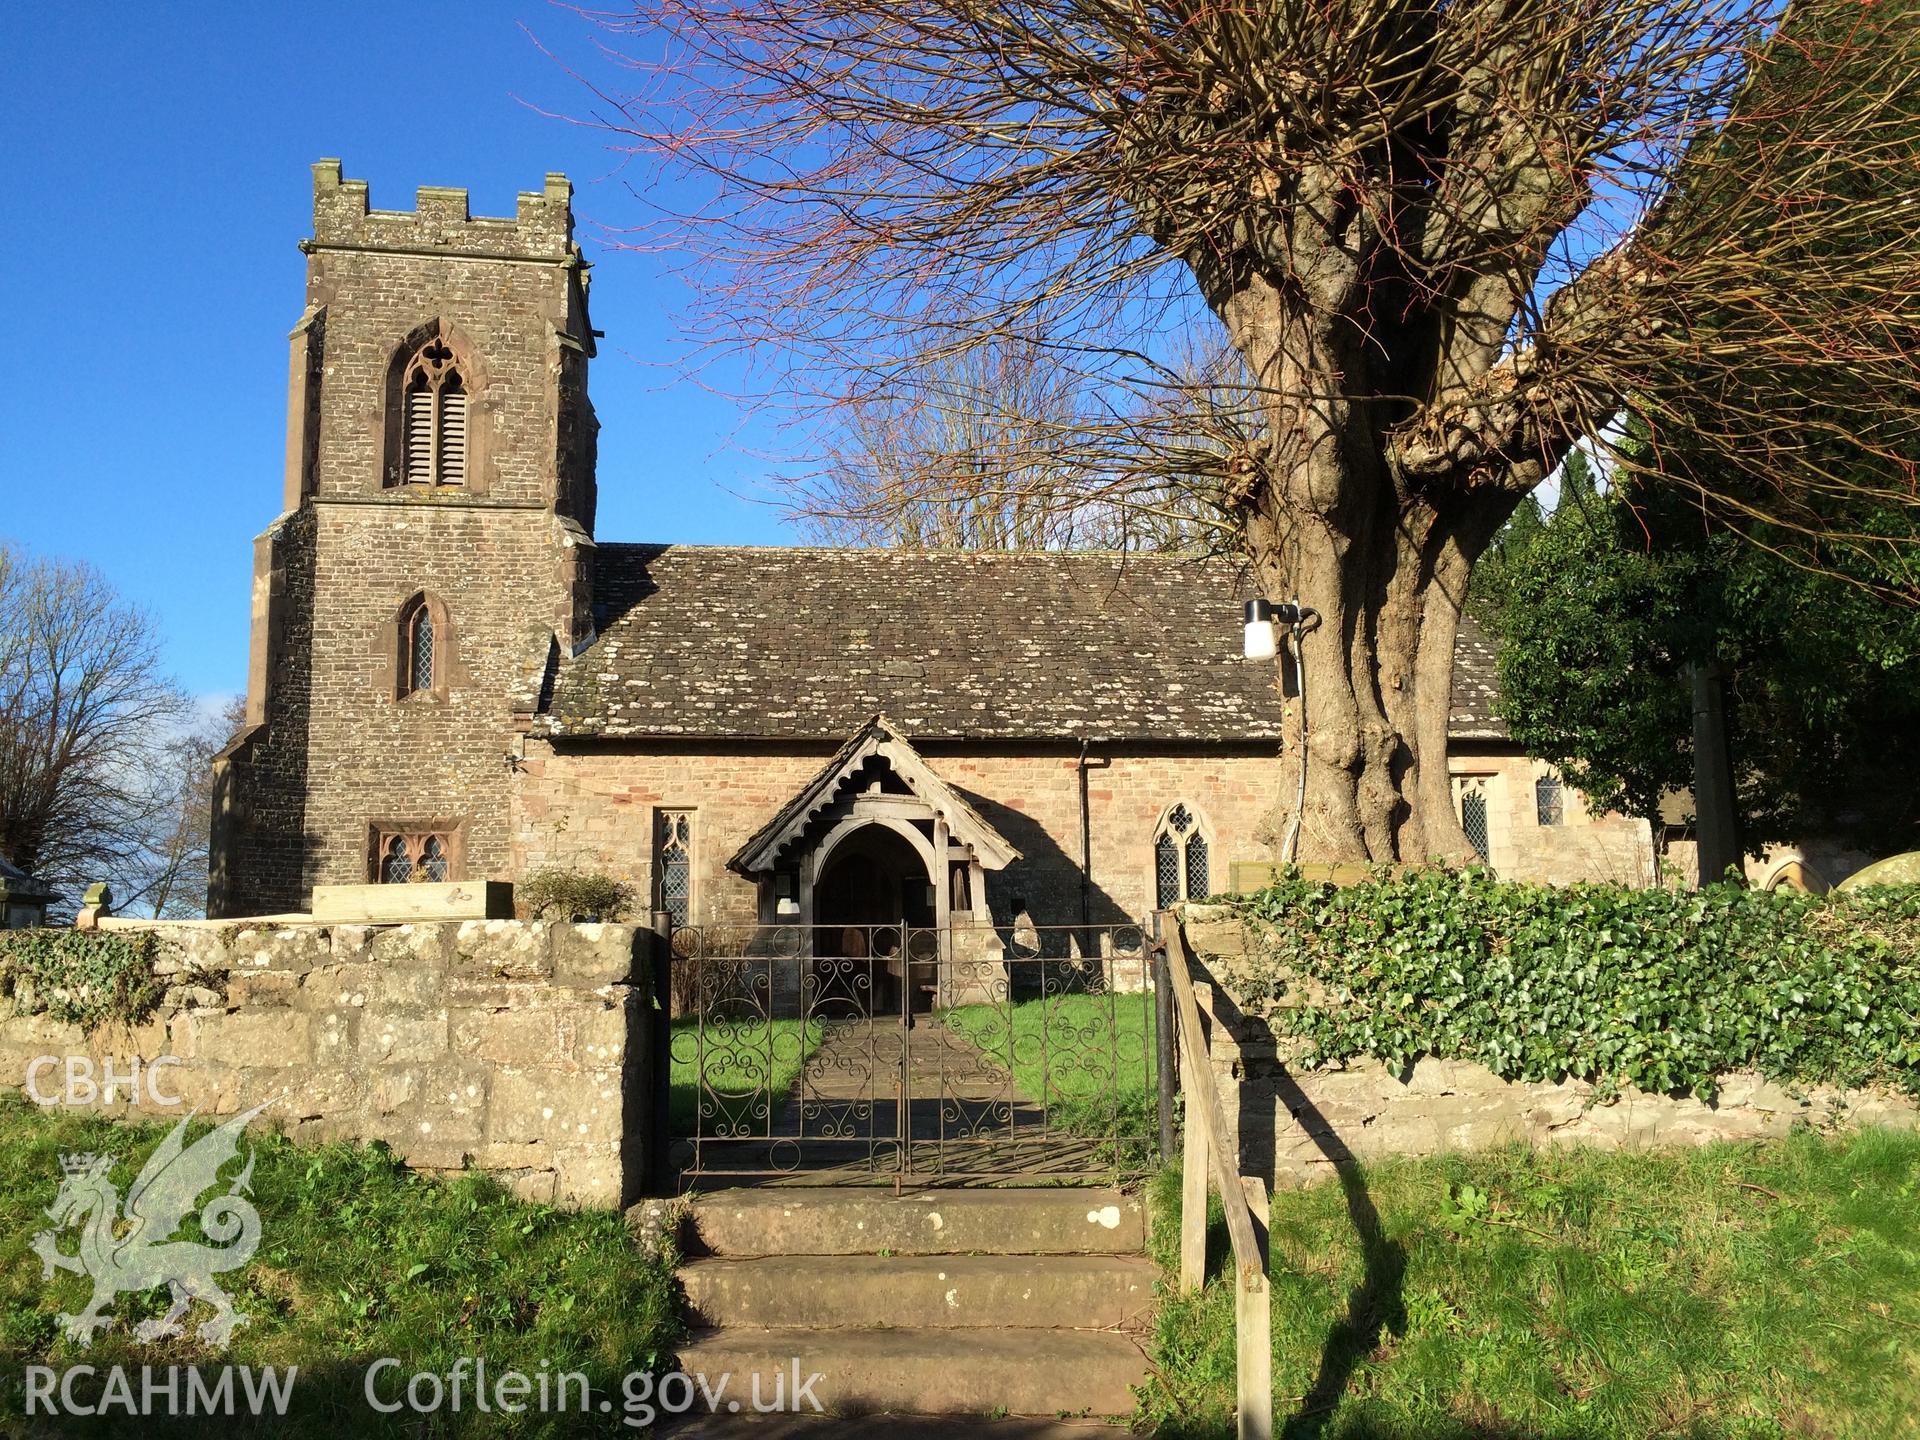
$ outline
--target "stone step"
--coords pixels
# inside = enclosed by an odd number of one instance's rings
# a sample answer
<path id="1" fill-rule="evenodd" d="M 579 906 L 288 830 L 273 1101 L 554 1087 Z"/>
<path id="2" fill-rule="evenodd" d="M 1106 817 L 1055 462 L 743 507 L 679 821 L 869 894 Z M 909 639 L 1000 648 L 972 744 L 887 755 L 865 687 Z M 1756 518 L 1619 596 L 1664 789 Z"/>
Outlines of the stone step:
<path id="1" fill-rule="evenodd" d="M 690 1208 L 695 1250 L 726 1256 L 1001 1254 L 1141 1254 L 1145 1243 L 1144 1207 L 1138 1198 L 1107 1187 L 927 1190 L 896 1197 L 889 1192 L 851 1188 L 767 1187 L 719 1191 L 693 1198 Z"/>
<path id="2" fill-rule="evenodd" d="M 803 1382 L 817 1372 L 821 1377 L 808 1391 L 827 1412 L 862 1414 L 877 1411 L 916 1415 L 1128 1415 L 1135 1407 L 1131 1387 L 1144 1383 L 1148 1366 L 1143 1352 L 1129 1336 L 1115 1332 L 1074 1330 L 859 1329 L 804 1332 L 787 1329 L 732 1328 L 696 1334 L 678 1353 L 682 1369 L 715 1387 L 721 1375 L 730 1376 L 721 1409 L 732 1403 L 749 1411 L 757 1375 L 761 1404 L 772 1403 L 779 1383 L 790 1397 L 795 1359 Z"/>
<path id="3" fill-rule="evenodd" d="M 793 1256 L 703 1259 L 686 1264 L 678 1273 L 689 1303 L 702 1323 L 718 1327 L 1060 1328 L 1098 1330 L 1116 1328 L 1136 1320 L 1151 1307 L 1158 1268 L 1142 1256 L 1102 1255 L 1003 1256 L 999 1255 L 901 1256 Z"/>

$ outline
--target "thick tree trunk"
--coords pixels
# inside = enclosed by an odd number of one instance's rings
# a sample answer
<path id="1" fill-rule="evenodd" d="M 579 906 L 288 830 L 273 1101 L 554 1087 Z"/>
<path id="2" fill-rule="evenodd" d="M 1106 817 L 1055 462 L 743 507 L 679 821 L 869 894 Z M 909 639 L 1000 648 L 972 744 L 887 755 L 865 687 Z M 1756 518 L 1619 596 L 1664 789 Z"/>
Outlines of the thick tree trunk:
<path id="1" fill-rule="evenodd" d="M 1477 304 L 1452 313 L 1457 343 L 1408 334 L 1400 357 L 1383 344 L 1371 316 L 1377 297 L 1352 231 L 1361 212 L 1343 202 L 1339 176 L 1328 174 L 1323 195 L 1295 206 L 1293 226 L 1314 238 L 1292 250 L 1284 274 L 1190 257 L 1194 273 L 1263 395 L 1264 441 L 1247 457 L 1244 483 L 1231 497 L 1245 518 L 1247 548 L 1268 598 L 1297 599 L 1322 617 L 1304 641 L 1306 795 L 1300 818 L 1299 859 L 1311 861 L 1466 861 L 1473 855 L 1453 803 L 1446 753 L 1454 647 L 1472 565 L 1524 494 L 1556 462 L 1529 424 L 1498 426 L 1491 419 L 1512 397 L 1482 386 L 1479 402 L 1451 420 L 1420 401 L 1444 381 L 1471 390 L 1498 356 L 1508 311 Z"/>
<path id="2" fill-rule="evenodd" d="M 1464 862 L 1474 857 L 1454 806 L 1447 756 L 1454 650 L 1472 564 L 1515 501 L 1492 491 L 1441 503 L 1401 495 L 1387 478 L 1346 469 L 1317 486 L 1295 483 L 1269 487 L 1269 505 L 1249 523 L 1249 541 L 1262 587 L 1273 599 L 1297 599 L 1321 615 L 1303 639 L 1307 774 L 1297 858 L 1306 861 Z M 1313 503 L 1311 496 L 1342 493 L 1340 504 Z"/>

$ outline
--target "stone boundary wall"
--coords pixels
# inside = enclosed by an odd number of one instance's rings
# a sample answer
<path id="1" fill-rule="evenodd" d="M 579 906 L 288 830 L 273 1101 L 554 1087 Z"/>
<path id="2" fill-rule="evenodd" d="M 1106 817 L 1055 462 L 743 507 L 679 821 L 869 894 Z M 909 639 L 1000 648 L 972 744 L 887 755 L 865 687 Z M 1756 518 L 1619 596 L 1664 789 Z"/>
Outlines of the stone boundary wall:
<path id="1" fill-rule="evenodd" d="M 1785 1136 L 1797 1123 L 1829 1128 L 1875 1125 L 1920 1131 L 1920 1100 L 1893 1092 L 1818 1086 L 1790 1089 L 1751 1072 L 1721 1076 L 1715 1101 L 1627 1089 L 1612 1101 L 1596 1102 L 1592 1083 L 1568 1079 L 1553 1083 L 1509 1082 L 1477 1063 L 1426 1058 L 1404 1075 L 1373 1059 L 1311 1069 L 1290 1066 L 1266 1021 L 1243 1012 L 1235 995 L 1235 975 L 1244 971 L 1247 942 L 1240 923 L 1216 907 L 1189 907 L 1183 931 L 1200 971 L 1203 1005 L 1210 1012 L 1212 1065 L 1229 1129 L 1236 1133 L 1244 1172 L 1273 1175 L 1276 1185 L 1309 1183 L 1345 1160 L 1476 1150 L 1510 1142 L 1586 1144 L 1605 1149 L 1646 1148 Z"/>
<path id="2" fill-rule="evenodd" d="M 155 970 L 170 983 L 158 1012 L 138 1027 L 109 1024 L 90 1034 L 51 1018 L 29 993 L 0 1004 L 0 1071 L 9 1086 L 25 1090 L 27 1067 L 37 1055 L 87 1056 L 129 1072 L 133 1061 L 175 1056 L 181 1063 L 160 1072 L 159 1087 L 183 1100 L 177 1108 L 119 1100 L 103 1109 L 166 1119 L 185 1112 L 224 1116 L 270 1101 L 261 1121 L 301 1140 L 385 1140 L 413 1168 L 432 1171 L 484 1170 L 527 1198 L 578 1206 L 618 1206 L 637 1198 L 644 1175 L 650 1066 L 646 975 L 651 933 L 631 926 L 469 920 L 396 926 L 196 924 L 142 926 L 158 937 Z M 62 1077 L 48 1070 L 38 1080 L 42 1095 L 60 1090 Z"/>

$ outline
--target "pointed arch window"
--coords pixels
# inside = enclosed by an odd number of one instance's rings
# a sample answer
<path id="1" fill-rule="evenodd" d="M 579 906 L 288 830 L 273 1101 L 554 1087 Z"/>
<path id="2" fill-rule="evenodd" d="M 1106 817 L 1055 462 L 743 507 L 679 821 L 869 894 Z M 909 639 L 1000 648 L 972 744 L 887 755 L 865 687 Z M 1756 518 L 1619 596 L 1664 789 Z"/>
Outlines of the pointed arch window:
<path id="1" fill-rule="evenodd" d="M 421 346 L 409 361 L 404 375 L 401 474 L 406 484 L 428 486 L 465 486 L 468 468 L 468 388 L 454 353 L 437 335 Z"/>
<path id="2" fill-rule="evenodd" d="M 692 907 L 692 870 L 693 812 L 682 810 L 662 810 L 657 812 L 654 858 L 655 890 L 655 908 L 669 913 L 676 928 L 688 925 Z"/>
<path id="3" fill-rule="evenodd" d="M 411 691 L 432 690 L 434 677 L 434 636 L 431 612 L 425 605 L 417 607 L 412 619 L 408 641 L 409 674 L 408 683 Z"/>
<path id="4" fill-rule="evenodd" d="M 406 883 L 411 880 L 414 866 L 406 838 L 396 835 L 388 840 L 381 856 L 380 882 L 388 884 Z"/>
<path id="5" fill-rule="evenodd" d="M 1163 818 L 1154 838 L 1154 872 L 1156 907 L 1164 909 L 1184 899 L 1200 900 L 1211 894 L 1210 871 L 1211 842 L 1205 826 L 1195 811 L 1183 803 L 1173 806 Z"/>
<path id="6" fill-rule="evenodd" d="M 415 695 L 435 694 L 441 691 L 442 657 L 446 640 L 437 606 L 423 593 L 408 602 L 399 619 L 397 653 L 398 696 L 403 699 Z"/>
<path id="7" fill-rule="evenodd" d="M 464 822 L 457 820 L 435 820 L 420 822 L 373 822 L 369 831 L 370 879 L 379 884 L 435 883 L 464 879 Z"/>

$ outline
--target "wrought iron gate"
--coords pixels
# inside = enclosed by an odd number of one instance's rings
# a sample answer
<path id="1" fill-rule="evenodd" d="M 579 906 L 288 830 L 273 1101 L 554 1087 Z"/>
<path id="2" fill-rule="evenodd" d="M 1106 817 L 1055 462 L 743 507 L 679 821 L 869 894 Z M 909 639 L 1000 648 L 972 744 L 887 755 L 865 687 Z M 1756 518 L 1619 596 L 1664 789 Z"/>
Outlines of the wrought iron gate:
<path id="1" fill-rule="evenodd" d="M 917 927 L 900 923 L 847 926 L 694 927 L 673 932 L 670 944 L 670 1080 L 668 1164 L 684 1188 L 793 1175 L 815 1184 L 893 1181 L 1124 1178 L 1147 1169 L 1157 1153 L 1155 1018 L 1146 930 L 1134 923 L 1070 927 Z"/>

